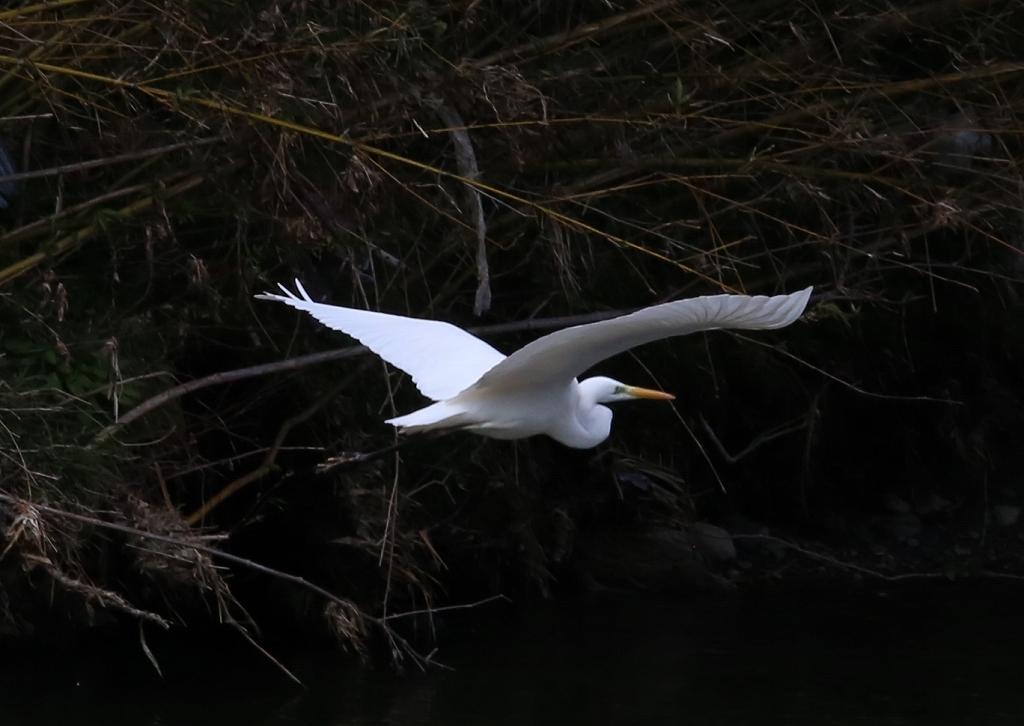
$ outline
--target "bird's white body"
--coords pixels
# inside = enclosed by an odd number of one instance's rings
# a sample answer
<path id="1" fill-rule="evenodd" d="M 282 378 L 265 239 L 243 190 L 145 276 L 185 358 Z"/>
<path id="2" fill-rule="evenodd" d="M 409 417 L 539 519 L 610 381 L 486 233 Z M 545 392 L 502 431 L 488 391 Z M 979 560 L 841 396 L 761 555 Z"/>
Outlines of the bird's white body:
<path id="1" fill-rule="evenodd" d="M 600 391 L 622 385 L 611 379 L 594 377 L 581 382 L 572 381 L 570 385 L 522 392 L 504 392 L 487 388 L 472 387 L 452 398 L 387 421 L 407 434 L 440 429 L 463 429 L 495 439 L 516 439 L 545 434 L 572 448 L 591 448 L 609 436 L 612 418 L 612 410 L 597 403 Z M 611 385 L 597 387 L 606 382 Z"/>
<path id="2" fill-rule="evenodd" d="M 717 328 L 763 329 L 785 327 L 800 317 L 808 301 L 812 288 L 791 295 L 765 296 L 722 295 L 693 298 L 650 307 L 622 317 L 561 330 L 534 341 L 508 357 L 465 331 L 450 324 L 315 303 L 296 280 L 301 298 L 280 286 L 285 295 L 265 294 L 257 297 L 280 301 L 310 313 L 325 325 L 351 335 L 390 363 L 410 374 L 419 390 L 437 403 L 388 421 L 405 433 L 460 429 L 499 439 L 516 439 L 545 434 L 572 448 L 591 448 L 609 437 L 613 412 L 602 403 L 642 398 L 671 399 L 669 394 L 629 386 L 602 376 L 578 381 L 577 376 L 601 360 L 641 344 L 668 337 Z"/>

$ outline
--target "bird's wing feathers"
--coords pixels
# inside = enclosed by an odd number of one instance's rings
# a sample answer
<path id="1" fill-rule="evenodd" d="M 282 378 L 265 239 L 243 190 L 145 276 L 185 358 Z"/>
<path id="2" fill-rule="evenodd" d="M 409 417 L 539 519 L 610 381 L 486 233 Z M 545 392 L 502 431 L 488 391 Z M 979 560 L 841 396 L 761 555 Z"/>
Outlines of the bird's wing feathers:
<path id="1" fill-rule="evenodd" d="M 492 387 L 514 391 L 566 384 L 600 361 L 639 345 L 661 339 L 706 330 L 722 328 L 765 329 L 784 327 L 792 323 L 802 314 L 812 290 L 808 288 L 798 293 L 770 297 L 762 296 L 722 295 L 691 298 L 654 306 L 617 318 L 560 330 L 526 345 L 489 370 L 479 381 L 480 387 Z"/>
<path id="2" fill-rule="evenodd" d="M 296 282 L 301 298 L 279 284 L 285 295 L 261 294 L 258 298 L 280 301 L 310 314 L 326 326 L 350 335 L 386 361 L 410 375 L 418 389 L 426 396 L 436 401 L 451 398 L 475 383 L 486 372 L 505 359 L 504 355 L 483 341 L 458 327 L 444 322 L 419 319 L 317 303 L 312 300 L 297 279 Z"/>

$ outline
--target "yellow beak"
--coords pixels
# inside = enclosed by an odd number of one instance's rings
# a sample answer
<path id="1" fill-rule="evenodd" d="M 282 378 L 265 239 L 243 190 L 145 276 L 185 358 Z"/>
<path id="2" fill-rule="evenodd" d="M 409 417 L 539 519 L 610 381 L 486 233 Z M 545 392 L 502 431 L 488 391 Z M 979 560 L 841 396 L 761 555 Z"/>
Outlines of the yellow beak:
<path id="1" fill-rule="evenodd" d="M 638 398 L 658 400 L 675 400 L 675 395 L 660 391 L 630 386 L 625 386 L 624 391 L 629 395 Z"/>

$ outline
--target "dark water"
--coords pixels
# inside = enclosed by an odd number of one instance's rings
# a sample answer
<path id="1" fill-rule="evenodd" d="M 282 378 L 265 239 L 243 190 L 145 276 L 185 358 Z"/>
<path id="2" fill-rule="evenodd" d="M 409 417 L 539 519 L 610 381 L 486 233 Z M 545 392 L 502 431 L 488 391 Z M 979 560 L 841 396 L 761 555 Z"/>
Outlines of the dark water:
<path id="1" fill-rule="evenodd" d="M 677 600 L 623 599 L 519 610 L 500 605 L 450 617 L 437 657 L 453 670 L 411 671 L 399 676 L 384 669 L 357 669 L 329 652 L 280 654 L 310 688 L 301 692 L 267 667 L 262 657 L 226 636 L 149 640 L 167 679 L 157 683 L 133 636 L 114 646 L 108 636 L 70 649 L 52 649 L 42 661 L 16 649 L 0 653 L 0 725 L 81 724 L 175 726 L 221 724 L 328 726 L 389 724 L 394 726 L 551 724 L 599 726 L 605 724 L 792 725 L 867 724 L 1024 724 L 1024 589 L 983 593 L 964 589 L 907 596 L 890 595 L 747 597 Z"/>

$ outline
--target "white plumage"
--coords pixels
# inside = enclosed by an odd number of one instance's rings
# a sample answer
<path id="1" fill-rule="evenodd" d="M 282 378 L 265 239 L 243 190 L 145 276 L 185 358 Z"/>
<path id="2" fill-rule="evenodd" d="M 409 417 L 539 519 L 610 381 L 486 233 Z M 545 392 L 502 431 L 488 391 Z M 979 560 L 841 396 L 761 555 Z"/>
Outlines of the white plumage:
<path id="1" fill-rule="evenodd" d="M 563 329 L 530 343 L 507 357 L 471 334 L 451 324 L 315 303 L 296 279 L 299 297 L 281 285 L 284 295 L 262 294 L 257 298 L 279 301 L 307 312 L 327 326 L 350 335 L 386 361 L 409 374 L 419 391 L 438 403 L 387 421 L 408 433 L 442 429 L 464 429 L 495 438 L 512 440 L 544 433 L 572 448 L 593 448 L 609 435 L 612 413 L 603 403 L 642 398 L 672 399 L 670 394 L 629 386 L 602 376 L 578 381 L 577 376 L 604 359 L 647 342 L 700 331 L 723 328 L 766 329 L 785 327 L 799 318 L 808 303 L 812 288 L 789 295 L 770 296 L 718 295 L 686 299 L 649 307 L 614 319 Z"/>

